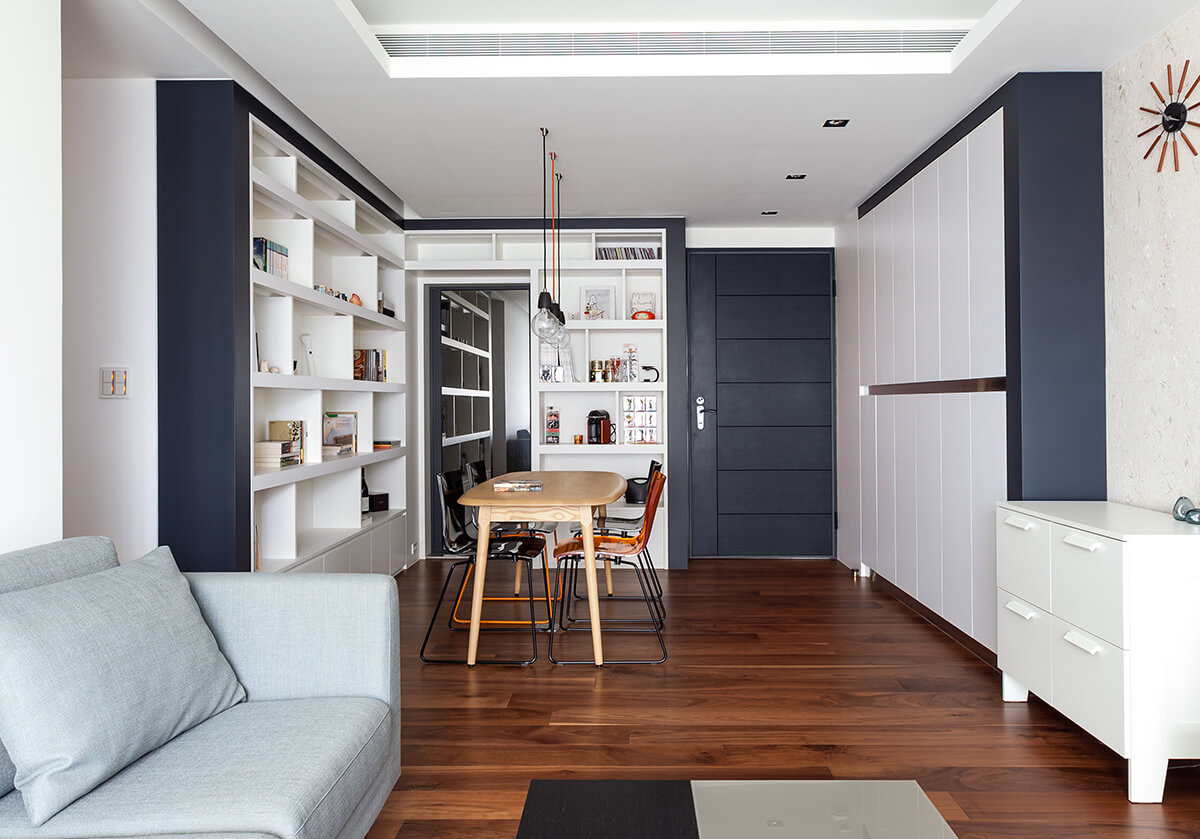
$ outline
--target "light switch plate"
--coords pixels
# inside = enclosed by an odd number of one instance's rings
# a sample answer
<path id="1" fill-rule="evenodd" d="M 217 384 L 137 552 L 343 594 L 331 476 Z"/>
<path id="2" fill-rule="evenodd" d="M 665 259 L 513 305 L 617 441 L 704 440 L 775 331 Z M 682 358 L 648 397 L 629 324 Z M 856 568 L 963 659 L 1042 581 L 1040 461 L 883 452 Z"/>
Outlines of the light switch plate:
<path id="1" fill-rule="evenodd" d="M 105 367 L 100 369 L 100 398 L 128 398 L 129 393 L 128 368 Z"/>

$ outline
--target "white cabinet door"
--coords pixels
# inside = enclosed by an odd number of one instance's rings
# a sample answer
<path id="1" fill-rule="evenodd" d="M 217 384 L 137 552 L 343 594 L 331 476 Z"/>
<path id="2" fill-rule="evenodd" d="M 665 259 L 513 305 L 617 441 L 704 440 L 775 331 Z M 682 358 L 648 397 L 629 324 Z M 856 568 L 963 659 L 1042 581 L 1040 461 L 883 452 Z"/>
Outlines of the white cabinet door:
<path id="1" fill-rule="evenodd" d="M 1001 109 L 969 134 L 969 265 L 970 287 L 970 377 L 997 377 L 1005 375 L 1005 258 L 1003 113 Z"/>
<path id="2" fill-rule="evenodd" d="M 389 522 L 379 526 L 372 530 L 370 535 L 371 569 L 374 573 L 391 575 L 391 547 Z"/>
<path id="3" fill-rule="evenodd" d="M 915 380 L 915 300 L 914 277 L 914 184 L 910 181 L 894 193 L 892 218 L 894 307 L 893 326 L 894 366 L 894 382 L 910 382 Z"/>
<path id="4" fill-rule="evenodd" d="M 937 163 L 932 163 L 916 175 L 913 181 L 914 197 L 914 285 L 915 381 L 934 381 L 940 379 L 940 313 L 939 266 L 940 255 L 938 173 Z"/>
<path id="5" fill-rule="evenodd" d="M 917 550 L 918 554 L 917 593 L 918 599 L 936 613 L 942 613 L 942 540 L 941 396 L 937 394 L 922 394 L 914 397 L 916 404 L 916 454 Z"/>
<path id="6" fill-rule="evenodd" d="M 972 574 L 972 520 L 973 510 L 971 496 L 971 430 L 969 393 L 941 395 L 943 555 L 943 616 L 964 632 L 972 635 L 972 610 L 974 600 Z M 985 582 L 990 590 L 992 580 Z"/>
<path id="7" fill-rule="evenodd" d="M 874 317 L 875 307 L 875 267 L 874 218 L 872 213 L 858 221 L 859 321 L 858 327 L 859 343 L 859 384 L 868 385 L 877 383 L 876 372 L 876 346 Z"/>
<path id="8" fill-rule="evenodd" d="M 861 562 L 874 569 L 877 565 L 878 524 L 877 509 L 877 485 L 878 479 L 876 441 L 876 397 L 863 396 L 859 398 L 860 442 L 860 484 L 861 538 L 860 548 Z"/>
<path id="9" fill-rule="evenodd" d="M 886 199 L 870 213 L 875 219 L 875 301 L 876 383 L 895 383 L 894 336 L 894 288 L 893 265 L 894 244 L 893 223 L 895 195 Z"/>
<path id="10" fill-rule="evenodd" d="M 995 600 L 991 587 L 996 578 L 996 503 L 1007 498 L 1006 394 L 1002 392 L 970 393 L 971 419 L 972 577 L 974 581 L 973 637 L 992 650 L 996 650 L 996 623 Z"/>
<path id="11" fill-rule="evenodd" d="M 903 590 L 914 597 L 918 596 L 917 496 L 916 461 L 917 421 L 917 395 L 895 396 L 895 511 L 896 533 L 896 584 Z"/>
<path id="12" fill-rule="evenodd" d="M 877 435 L 877 469 L 878 477 L 876 513 L 878 542 L 877 549 L 876 570 L 889 581 L 896 582 L 896 486 L 895 481 L 896 461 L 895 414 L 895 397 L 891 396 L 876 397 Z"/>
<path id="13" fill-rule="evenodd" d="M 349 573 L 350 569 L 350 548 L 348 544 L 343 544 L 326 552 L 324 560 L 326 573 Z"/>
<path id="14" fill-rule="evenodd" d="M 350 573 L 371 573 L 371 534 L 367 532 L 356 537 L 349 542 L 350 554 Z"/>
<path id="15" fill-rule="evenodd" d="M 409 560 L 407 530 L 407 515 L 401 515 L 389 522 L 387 526 L 389 531 L 390 553 L 389 574 L 394 576 L 402 570 Z"/>
<path id="16" fill-rule="evenodd" d="M 942 379 L 954 380 L 970 377 L 970 298 L 969 293 L 968 148 L 966 138 L 938 158 L 940 315 L 941 327 L 940 366 Z"/>

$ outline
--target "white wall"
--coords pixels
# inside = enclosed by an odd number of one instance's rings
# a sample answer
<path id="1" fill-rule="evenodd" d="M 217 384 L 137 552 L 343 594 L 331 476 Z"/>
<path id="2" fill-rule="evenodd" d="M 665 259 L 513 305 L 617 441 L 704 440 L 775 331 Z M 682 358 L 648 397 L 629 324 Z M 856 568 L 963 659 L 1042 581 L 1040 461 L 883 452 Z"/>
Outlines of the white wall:
<path id="1" fill-rule="evenodd" d="M 685 230 L 686 248 L 779 248 L 834 247 L 834 228 L 782 227 L 749 227 L 735 228 L 695 227 L 687 226 Z"/>
<path id="2" fill-rule="evenodd" d="M 68 536 L 98 534 L 112 537 L 122 562 L 139 557 L 157 544 L 158 510 L 156 161 L 155 82 L 151 80 L 68 80 L 63 83 L 63 128 L 64 228 L 63 377 L 64 533 Z M 131 393 L 127 399 L 99 398 L 100 366 L 128 367 Z"/>
<path id="3" fill-rule="evenodd" d="M 0 273 L 0 356 L 5 362 L 7 385 L 0 389 L 0 425 L 6 445 L 0 475 L 0 552 L 59 539 L 62 534 L 62 388 L 59 374 L 62 366 L 62 172 L 60 4 L 55 0 L 0 4 L 0 99 L 3 103 L 5 131 L 0 131 L 0 156 L 5 162 L 5 200 L 0 203 L 0 250 L 4 255 L 4 266 Z"/>
<path id="4" fill-rule="evenodd" d="M 860 219 L 848 219 L 836 228 L 839 517 L 839 559 L 848 566 L 866 565 L 985 646 L 995 648 L 995 586 L 994 504 L 1006 496 L 1005 393 L 941 393 L 865 395 L 871 385 L 929 383 L 1004 375 L 1003 164 L 1003 116 L 998 112 Z"/>
<path id="5" fill-rule="evenodd" d="M 1197 8 L 1103 73 L 1107 432 L 1107 479 L 1109 500 L 1167 511 L 1177 496 L 1186 495 L 1200 502 L 1200 432 L 1197 420 L 1200 392 L 1197 364 L 1200 359 L 1200 287 L 1197 283 L 1197 245 L 1200 241 L 1200 213 L 1196 212 L 1195 184 L 1200 176 L 1200 160 L 1178 141 L 1180 171 L 1176 174 L 1169 150 L 1161 175 L 1157 171 L 1159 151 L 1142 160 L 1155 135 L 1136 136 L 1156 122 L 1152 116 L 1138 111 L 1139 107 L 1158 107 L 1150 81 L 1166 94 L 1166 64 L 1172 64 L 1176 83 L 1185 60 L 1191 58 L 1188 88 L 1200 69 L 1200 12 Z M 1200 148 L 1200 130 L 1188 126 L 1189 139 Z"/>

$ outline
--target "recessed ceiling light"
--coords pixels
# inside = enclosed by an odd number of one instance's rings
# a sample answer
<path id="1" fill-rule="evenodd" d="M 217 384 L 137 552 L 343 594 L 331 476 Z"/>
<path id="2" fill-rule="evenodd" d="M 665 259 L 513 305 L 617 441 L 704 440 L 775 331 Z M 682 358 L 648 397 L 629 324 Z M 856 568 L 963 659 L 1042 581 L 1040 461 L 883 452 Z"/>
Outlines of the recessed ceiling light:
<path id="1" fill-rule="evenodd" d="M 849 122 L 849 118 L 840 118 L 838 119 L 828 119 L 823 123 L 823 127 L 830 128 L 842 128 L 847 126 Z"/>
<path id="2" fill-rule="evenodd" d="M 785 176 L 785 180 L 799 180 L 806 179 L 807 175 L 803 173 L 790 173 Z"/>
<path id="3" fill-rule="evenodd" d="M 766 216 L 773 216 L 778 214 L 778 210 L 764 210 L 759 214 Z"/>

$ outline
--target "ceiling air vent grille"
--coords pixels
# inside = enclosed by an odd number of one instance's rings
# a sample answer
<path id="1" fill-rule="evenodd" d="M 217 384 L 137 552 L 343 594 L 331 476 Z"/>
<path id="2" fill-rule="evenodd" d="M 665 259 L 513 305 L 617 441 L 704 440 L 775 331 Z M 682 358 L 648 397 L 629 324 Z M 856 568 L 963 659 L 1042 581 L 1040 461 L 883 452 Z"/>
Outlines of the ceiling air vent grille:
<path id="1" fill-rule="evenodd" d="M 377 38 L 389 56 L 399 58 L 426 57 L 592 56 L 669 55 L 766 55 L 896 53 L 949 53 L 966 36 L 967 30 L 847 30 L 840 31 L 650 32 L 562 33 L 378 34 Z"/>

